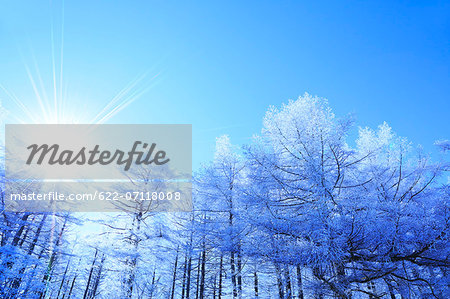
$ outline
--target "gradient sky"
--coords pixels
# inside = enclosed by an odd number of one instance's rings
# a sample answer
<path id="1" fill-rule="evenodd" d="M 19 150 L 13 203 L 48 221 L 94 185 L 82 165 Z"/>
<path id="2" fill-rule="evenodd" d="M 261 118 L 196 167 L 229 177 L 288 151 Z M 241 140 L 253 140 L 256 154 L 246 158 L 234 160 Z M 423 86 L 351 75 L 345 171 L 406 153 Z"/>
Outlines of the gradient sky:
<path id="1" fill-rule="evenodd" d="M 6 1 L 0 1 L 0 84 L 14 93 L 33 111 L 40 111 L 27 74 L 27 66 L 36 79 L 38 69 L 49 98 L 53 95 L 52 52 L 55 60 L 57 95 L 61 93 L 68 103 L 68 109 L 79 116 L 97 112 L 133 79 L 147 71 L 147 77 L 137 85 L 138 90 L 150 89 L 107 122 L 110 123 L 193 123 L 194 168 L 211 158 L 216 136 L 229 134 L 233 143 L 242 144 L 261 129 L 262 118 L 269 105 L 279 105 L 306 92 L 328 98 L 338 117 L 353 111 L 357 118 L 357 125 L 375 127 L 384 121 L 388 122 L 398 134 L 423 145 L 430 152 L 436 139 L 449 138 L 450 86 L 450 1 L 308 1 L 201 1 Z M 10 115 L 22 113 L 1 89 L 0 96 Z M 61 54 L 63 53 L 63 77 L 60 85 Z"/>

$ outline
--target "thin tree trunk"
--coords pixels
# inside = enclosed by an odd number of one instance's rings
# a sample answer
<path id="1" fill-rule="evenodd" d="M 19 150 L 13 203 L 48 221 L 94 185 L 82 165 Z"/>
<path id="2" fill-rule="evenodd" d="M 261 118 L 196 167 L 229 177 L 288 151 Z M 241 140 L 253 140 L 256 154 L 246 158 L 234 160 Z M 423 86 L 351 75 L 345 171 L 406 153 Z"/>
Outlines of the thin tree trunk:
<path id="1" fill-rule="evenodd" d="M 278 264 L 276 262 L 275 264 L 276 273 L 277 279 L 277 284 L 279 293 L 279 297 L 280 299 L 284 299 L 284 293 L 283 282 L 282 280 L 280 268 Z"/>
<path id="2" fill-rule="evenodd" d="M 255 297 L 258 297 L 259 296 L 258 285 L 258 278 L 256 270 L 254 273 L 254 293 Z"/>
<path id="3" fill-rule="evenodd" d="M 92 278 L 95 265 L 96 260 L 97 258 L 98 250 L 96 249 L 93 261 L 92 262 L 91 267 L 88 278 L 83 297 L 83 299 L 89 298 L 87 297 L 89 292 L 91 280 Z"/>
<path id="4" fill-rule="evenodd" d="M 237 296 L 237 288 L 236 277 L 235 260 L 235 254 L 232 250 L 230 260 L 231 272 L 231 276 L 233 291 L 233 298 L 236 298 Z"/>
<path id="5" fill-rule="evenodd" d="M 303 287 L 302 282 L 302 277 L 300 265 L 297 265 L 296 269 L 297 271 L 297 280 L 298 294 L 298 298 L 300 299 L 304 299 Z"/>
<path id="6" fill-rule="evenodd" d="M 99 268 L 98 267 L 98 272 L 96 276 L 96 280 L 95 280 L 93 289 L 92 294 L 92 298 L 96 298 L 95 297 L 97 293 L 97 290 L 100 283 L 101 275 L 103 269 L 104 259 L 105 261 L 105 256 L 106 255 L 102 254 L 102 257 Z"/>
<path id="7" fill-rule="evenodd" d="M 223 273 L 222 275 L 223 269 L 223 255 L 221 255 L 220 259 L 220 263 L 219 268 L 220 266 L 219 273 L 219 284 L 218 288 L 219 290 L 218 299 L 221 299 L 222 297 L 222 286 L 223 280 L 222 282 Z"/>
<path id="8" fill-rule="evenodd" d="M 28 249 L 27 254 L 30 255 L 32 254 L 36 245 L 41 232 L 43 226 L 45 222 L 47 215 L 48 214 L 44 214 L 42 219 L 37 230 L 35 234 L 32 242 L 29 248 Z"/>
<path id="9" fill-rule="evenodd" d="M 30 215 L 31 215 L 30 213 L 26 213 L 22 216 L 20 226 L 18 230 L 15 235 L 11 244 L 13 246 L 17 246 L 18 242 L 19 243 L 21 235 L 26 226 L 25 223 Z"/>
<path id="10" fill-rule="evenodd" d="M 186 284 L 187 270 L 187 261 L 188 263 L 187 253 L 185 257 L 185 258 L 183 274 L 182 289 L 182 297 L 180 298 L 184 299 L 185 297 L 185 288 Z"/>
<path id="11" fill-rule="evenodd" d="M 191 275 L 191 271 L 192 259 L 190 256 L 188 262 L 187 275 L 186 292 L 186 299 L 189 299 L 190 297 L 190 293 Z"/>
<path id="12" fill-rule="evenodd" d="M 204 297 L 205 285 L 206 267 L 206 246 L 204 242 L 203 244 L 203 248 L 201 262 L 201 268 L 200 287 L 200 298 L 203 299 Z"/>
<path id="13" fill-rule="evenodd" d="M 200 298 L 199 297 L 200 281 L 200 276 L 201 260 L 201 252 L 199 255 L 197 266 L 197 270 L 196 287 L 196 299 Z"/>
<path id="14" fill-rule="evenodd" d="M 30 226 L 26 226 L 26 229 L 23 237 L 19 242 L 19 247 L 22 247 L 30 231 L 32 231 L 31 227 Z M 34 214 L 30 221 L 32 223 L 34 223 L 34 221 L 36 218 L 36 217 Z"/>
<path id="15" fill-rule="evenodd" d="M 174 299 L 175 290 L 176 280 L 177 269 L 178 261 L 178 249 L 177 247 L 177 252 L 174 266 L 173 277 L 172 284 L 171 297 L 169 298 Z"/>
<path id="16" fill-rule="evenodd" d="M 71 286 L 69 291 L 68 298 L 69 299 L 71 296 L 75 283 L 77 276 L 77 274 L 75 274 L 74 278 L 73 278 Z"/>
<path id="17" fill-rule="evenodd" d="M 242 263 L 241 250 L 240 245 L 238 245 L 237 262 L 237 277 L 238 293 L 238 297 L 241 298 L 242 298 Z"/>
<path id="18" fill-rule="evenodd" d="M 292 299 L 292 289 L 290 276 L 289 267 L 287 264 L 284 269 L 284 273 L 286 284 L 286 299 Z"/>
<path id="19" fill-rule="evenodd" d="M 70 262 L 70 259 L 69 259 L 62 278 L 61 283 L 59 287 L 58 292 L 56 298 L 58 299 L 60 294 L 65 281 L 65 278 L 67 274 Z"/>
<path id="20" fill-rule="evenodd" d="M 233 298 L 236 298 L 238 294 L 237 289 L 236 273 L 235 256 L 235 251 L 234 244 L 232 244 L 231 254 L 230 256 L 231 276 L 233 292 Z M 233 237 L 233 228 L 234 224 L 233 213 L 233 197 L 229 198 L 229 226 L 231 234 L 231 237 Z M 233 187 L 232 183 L 231 185 L 230 183 L 230 191 L 232 191 Z"/>
<path id="21" fill-rule="evenodd" d="M 217 283 L 217 277 L 215 274 L 213 284 L 213 299 L 216 299 L 216 295 Z"/>
<path id="22" fill-rule="evenodd" d="M 154 291 L 155 285 L 156 270 L 154 270 L 152 280 L 151 290 L 149 298 L 152 299 Z"/>
<path id="23" fill-rule="evenodd" d="M 2 229 L 1 234 L 1 241 L 0 245 L 1 247 L 5 246 L 7 242 L 11 236 L 12 232 L 10 229 L 6 229 L 4 232 Z M 5 221 L 5 227 L 11 227 L 11 224 L 7 216 L 9 214 L 3 213 L 4 223 Z M 2 200 L 3 199 L 3 195 L 1 195 Z"/>
<path id="24" fill-rule="evenodd" d="M 133 294 L 133 290 L 135 278 L 135 274 L 137 263 L 137 257 L 133 256 L 130 261 L 129 259 L 126 264 L 130 265 L 130 268 L 126 282 L 126 286 L 127 290 L 126 293 L 126 298 L 127 298 L 131 299 Z M 139 251 L 138 250 L 140 240 L 137 234 L 140 230 L 142 215 L 141 213 L 136 213 L 133 222 L 133 226 L 131 229 L 130 242 L 134 247 L 135 252 Z"/>

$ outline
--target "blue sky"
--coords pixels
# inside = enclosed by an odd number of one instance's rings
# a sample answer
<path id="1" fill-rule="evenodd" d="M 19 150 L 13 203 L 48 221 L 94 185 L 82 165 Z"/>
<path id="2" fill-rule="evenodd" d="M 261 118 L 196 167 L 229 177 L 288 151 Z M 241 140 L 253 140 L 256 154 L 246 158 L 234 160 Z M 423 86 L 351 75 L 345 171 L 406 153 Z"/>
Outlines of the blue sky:
<path id="1" fill-rule="evenodd" d="M 450 86 L 450 1 L 444 1 L 308 1 L 222 1 L 66 1 L 0 1 L 0 84 L 17 95 L 32 111 L 38 111 L 37 102 L 27 75 L 26 66 L 36 79 L 38 69 L 49 98 L 53 95 L 52 28 L 53 23 L 53 56 L 55 61 L 57 96 L 65 97 L 72 112 L 81 115 L 98 111 L 133 79 L 147 71 L 147 77 L 138 84 L 138 90 L 149 90 L 111 119 L 108 123 L 193 123 L 193 143 L 194 167 L 211 158 L 216 135 L 230 134 L 232 142 L 241 144 L 260 131 L 263 116 L 269 105 L 279 105 L 306 92 L 328 98 L 338 117 L 353 111 L 357 118 L 357 125 L 374 127 L 386 120 L 397 133 L 423 145 L 430 152 L 435 139 L 449 138 Z M 7 95 L 0 91 L 3 104 L 13 115 L 21 113 Z M 63 75 L 61 80 L 61 53 L 63 53 Z"/>

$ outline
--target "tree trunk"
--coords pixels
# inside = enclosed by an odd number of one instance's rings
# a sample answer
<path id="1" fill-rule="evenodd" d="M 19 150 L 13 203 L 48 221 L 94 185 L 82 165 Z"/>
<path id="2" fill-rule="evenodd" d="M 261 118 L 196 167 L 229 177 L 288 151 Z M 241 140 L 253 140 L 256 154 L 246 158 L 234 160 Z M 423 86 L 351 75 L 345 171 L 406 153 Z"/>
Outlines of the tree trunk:
<path id="1" fill-rule="evenodd" d="M 133 294 L 133 290 L 135 278 L 135 274 L 137 263 L 137 257 L 133 256 L 130 260 L 129 256 L 126 264 L 130 266 L 127 280 L 126 281 L 126 298 L 131 299 Z M 137 252 L 138 250 L 140 240 L 139 239 L 138 234 L 140 231 L 142 215 L 139 211 L 135 216 L 133 223 L 133 227 L 131 229 L 130 237 L 130 242 L 134 247 L 134 251 Z"/>
<path id="2" fill-rule="evenodd" d="M 70 298 L 74 287 L 77 276 L 77 274 L 76 274 L 73 279 L 72 282 L 69 292 L 68 297 L 68 299 Z"/>
<path id="3" fill-rule="evenodd" d="M 200 298 L 199 297 L 200 281 L 200 276 L 201 260 L 201 254 L 200 252 L 197 266 L 197 273 L 196 284 L 197 282 L 196 287 L 196 299 Z"/>
<path id="4" fill-rule="evenodd" d="M 298 264 L 296 269 L 297 271 L 297 280 L 298 294 L 298 298 L 300 299 L 304 299 L 303 288 L 302 284 L 302 280 L 301 269 L 299 265 Z"/>
<path id="5" fill-rule="evenodd" d="M 177 247 L 177 252 L 174 266 L 173 277 L 172 284 L 171 297 L 169 298 L 174 299 L 175 290 L 176 280 L 177 271 L 178 259 L 178 249 Z"/>
<path id="6" fill-rule="evenodd" d="M 183 274 L 182 291 L 182 297 L 180 298 L 184 299 L 185 297 L 186 282 L 187 272 L 187 261 L 188 263 L 187 253 L 185 257 L 185 258 Z"/>
<path id="7" fill-rule="evenodd" d="M 276 262 L 275 265 L 277 280 L 277 284 L 279 293 L 279 297 L 280 299 L 284 299 L 284 291 L 282 278 L 280 268 L 278 264 Z"/>
<path id="8" fill-rule="evenodd" d="M 217 276 L 214 276 L 213 287 L 213 299 L 216 299 L 216 288 L 217 280 Z"/>
<path id="9" fill-rule="evenodd" d="M 223 269 L 223 255 L 221 255 L 220 259 L 220 263 L 219 268 L 220 266 L 219 273 L 219 284 L 218 288 L 219 290 L 218 299 L 221 299 L 222 297 L 222 286 L 223 280 L 222 282 L 223 273 L 222 275 Z"/>
<path id="10" fill-rule="evenodd" d="M 58 299 L 60 294 L 65 281 L 65 278 L 67 274 L 70 262 L 70 259 L 69 259 L 62 278 L 61 283 L 59 287 L 58 292 L 56 298 Z"/>
<path id="11" fill-rule="evenodd" d="M 99 265 L 98 269 L 95 282 L 94 281 L 94 285 L 92 293 L 92 298 L 95 298 L 96 296 L 98 287 L 100 283 L 101 275 L 103 269 L 104 259 L 105 261 L 105 256 L 103 253 L 102 258 L 100 263 L 100 267 Z"/>
<path id="12" fill-rule="evenodd" d="M 238 293 L 238 297 L 241 298 L 242 298 L 242 261 L 240 245 L 238 245 L 237 262 L 237 277 Z"/>
<path id="13" fill-rule="evenodd" d="M 284 274 L 286 283 L 286 299 L 292 299 L 292 288 L 290 276 L 289 267 L 290 266 L 286 265 L 284 270 Z"/>
<path id="14" fill-rule="evenodd" d="M 254 296 L 257 297 L 259 296 L 258 285 L 258 278 L 256 270 L 254 273 Z"/>
<path id="15" fill-rule="evenodd" d="M 28 249 L 27 254 L 30 255 L 32 254 L 36 245 L 41 232 L 43 226 L 45 222 L 47 215 L 48 214 L 44 214 L 42 219 L 36 232 L 32 242 L 30 245 L 30 247 Z"/>
<path id="16" fill-rule="evenodd" d="M 204 297 L 205 285 L 206 267 L 206 247 L 204 242 L 203 244 L 203 248 L 201 261 L 201 265 L 200 290 L 200 298 L 203 299 Z"/>
<path id="17" fill-rule="evenodd" d="M 83 298 L 84 299 L 88 298 L 88 296 L 90 288 L 91 281 L 93 274 L 94 269 L 96 260 L 97 258 L 98 250 L 96 249 L 93 261 L 92 262 L 91 267 L 88 278 L 84 293 Z"/>
<path id="18" fill-rule="evenodd" d="M 152 299 L 155 287 L 155 280 L 156 274 L 156 270 L 154 270 L 152 278 L 152 281 L 151 290 L 149 298 Z"/>
<path id="19" fill-rule="evenodd" d="M 21 235 L 26 226 L 25 223 L 30 215 L 31 215 L 30 213 L 26 213 L 22 216 L 20 226 L 18 230 L 14 236 L 13 240 L 11 244 L 13 246 L 17 246 L 18 242 L 19 243 Z"/>
<path id="20" fill-rule="evenodd" d="M 23 237 L 19 242 L 19 247 L 22 247 L 24 243 L 24 242 L 27 238 L 28 235 L 30 231 L 32 231 L 31 227 L 30 226 L 26 226 L 26 229 Z M 36 218 L 36 217 L 34 214 L 30 221 L 31 223 L 35 223 L 34 222 Z"/>
<path id="21" fill-rule="evenodd" d="M 236 277 L 235 260 L 235 254 L 232 250 L 230 260 L 231 272 L 231 276 L 233 291 L 233 298 L 236 298 L 237 296 L 237 288 Z"/>
<path id="22" fill-rule="evenodd" d="M 187 270 L 187 275 L 186 292 L 186 299 L 189 299 L 190 297 L 190 293 L 191 275 L 191 271 L 192 259 L 190 256 L 189 258 Z"/>

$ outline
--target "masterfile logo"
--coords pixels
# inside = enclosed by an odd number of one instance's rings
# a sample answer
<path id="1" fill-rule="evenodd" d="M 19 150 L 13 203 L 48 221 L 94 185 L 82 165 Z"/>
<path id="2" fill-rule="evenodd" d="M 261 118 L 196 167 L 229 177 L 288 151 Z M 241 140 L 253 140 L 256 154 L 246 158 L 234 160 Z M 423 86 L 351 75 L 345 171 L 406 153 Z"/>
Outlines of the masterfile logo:
<path id="1" fill-rule="evenodd" d="M 163 165 L 170 161 L 170 159 L 166 158 L 166 151 L 158 150 L 153 158 L 153 153 L 157 144 L 154 143 L 149 147 L 147 142 L 135 141 L 132 148 L 127 154 L 125 158 L 126 152 L 117 149 L 113 154 L 109 150 L 101 151 L 99 149 L 100 145 L 95 145 L 92 150 L 86 150 L 86 147 L 82 147 L 76 154 L 71 150 L 64 150 L 59 152 L 60 147 L 57 143 L 50 146 L 46 144 L 41 145 L 33 144 L 26 148 L 30 150 L 30 154 L 26 162 L 29 166 L 37 155 L 36 164 L 42 164 L 47 155 L 47 164 L 52 165 L 56 164 L 63 165 L 70 165 L 74 164 L 81 165 L 87 164 L 92 165 L 98 163 L 102 165 L 107 165 L 117 160 L 118 165 L 125 165 L 124 170 L 128 171 L 133 163 L 133 157 L 138 156 L 134 164 L 141 165 L 141 164 L 148 165 L 153 163 L 156 165 Z M 142 144 L 143 149 L 149 148 L 144 158 L 144 151 L 138 151 L 138 146 Z"/>
<path id="2" fill-rule="evenodd" d="M 191 209 L 192 149 L 192 132 L 191 125 L 6 125 L 6 141 L 5 201 L 6 209 L 16 211 L 96 211 L 125 210 L 147 201 L 152 203 L 152 210 L 158 211 L 177 210 L 187 210 Z"/>

